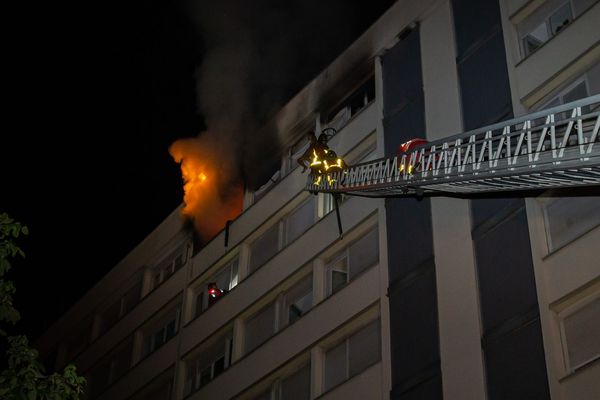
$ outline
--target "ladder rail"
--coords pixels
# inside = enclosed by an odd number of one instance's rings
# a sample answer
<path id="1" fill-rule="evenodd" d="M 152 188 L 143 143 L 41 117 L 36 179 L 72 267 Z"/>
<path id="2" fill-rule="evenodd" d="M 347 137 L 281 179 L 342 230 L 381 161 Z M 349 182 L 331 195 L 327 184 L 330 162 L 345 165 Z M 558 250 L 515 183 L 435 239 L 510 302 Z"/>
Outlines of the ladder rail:
<path id="1" fill-rule="evenodd" d="M 313 192 L 376 193 L 413 193 L 417 191 L 443 191 L 467 193 L 471 192 L 506 190 L 523 190 L 600 184 L 600 146 L 599 141 L 600 119 L 600 94 L 570 103 L 434 141 L 412 151 L 389 158 L 383 158 L 351 166 L 344 171 L 328 174 L 328 179 L 321 179 L 317 185 L 310 175 L 305 189 Z"/>

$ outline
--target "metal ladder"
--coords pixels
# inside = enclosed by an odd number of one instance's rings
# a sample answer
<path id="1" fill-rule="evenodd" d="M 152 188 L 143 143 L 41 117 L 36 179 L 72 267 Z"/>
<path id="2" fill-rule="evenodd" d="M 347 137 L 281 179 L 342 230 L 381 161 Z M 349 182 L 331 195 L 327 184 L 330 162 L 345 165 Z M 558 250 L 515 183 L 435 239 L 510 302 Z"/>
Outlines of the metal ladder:
<path id="1" fill-rule="evenodd" d="M 317 181 L 315 176 L 309 175 L 305 189 L 312 192 L 341 193 L 375 197 L 424 195 L 441 192 L 459 194 L 588 186 L 600 186 L 600 146 L 598 134 L 600 127 L 600 94 L 573 102 L 449 137 L 428 144 L 409 153 L 353 165 L 342 171 L 328 174 Z"/>

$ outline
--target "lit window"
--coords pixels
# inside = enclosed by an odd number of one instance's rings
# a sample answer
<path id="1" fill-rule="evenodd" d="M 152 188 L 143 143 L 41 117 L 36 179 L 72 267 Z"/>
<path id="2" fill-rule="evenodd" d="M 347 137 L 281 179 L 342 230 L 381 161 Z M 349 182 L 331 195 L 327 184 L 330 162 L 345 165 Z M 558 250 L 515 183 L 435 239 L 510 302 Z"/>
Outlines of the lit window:
<path id="1" fill-rule="evenodd" d="M 326 351 L 325 355 L 324 374 L 324 391 L 327 391 L 363 371 L 380 360 L 380 339 L 379 320 L 376 320 L 348 337 Z"/>
<path id="2" fill-rule="evenodd" d="M 378 231 L 376 228 L 371 230 L 359 239 L 331 258 L 326 265 L 328 294 L 333 294 L 339 290 L 361 272 L 379 261 Z"/>
<path id="3" fill-rule="evenodd" d="M 561 334 L 565 357 L 568 371 L 571 372 L 600 358 L 600 320 L 600 296 L 596 295 L 583 301 L 560 314 L 561 330 Z"/>
<path id="4" fill-rule="evenodd" d="M 540 47 L 570 24 L 573 19 L 573 14 L 569 0 L 565 2 L 550 1 L 543 6 L 519 24 L 518 29 L 522 38 L 523 52 L 525 56 L 529 55 Z"/>
<path id="5" fill-rule="evenodd" d="M 144 357 L 152 353 L 173 337 L 175 336 L 178 330 L 180 315 L 180 309 L 178 307 L 173 309 L 164 316 L 158 321 L 152 324 L 144 330 L 143 339 L 143 351 L 142 356 Z"/>
<path id="6" fill-rule="evenodd" d="M 202 285 L 200 287 L 196 292 L 195 297 L 195 316 L 199 315 L 217 301 L 215 297 L 212 302 L 209 290 L 209 284 L 213 285 L 224 295 L 237 286 L 239 278 L 239 258 L 237 257 L 221 268 Z M 221 298 L 222 296 L 217 297 Z"/>
<path id="7" fill-rule="evenodd" d="M 199 389 L 217 377 L 231 365 L 232 337 L 232 333 L 228 332 L 215 343 L 196 357 L 186 362 L 186 380 L 184 390 L 185 396 Z"/>

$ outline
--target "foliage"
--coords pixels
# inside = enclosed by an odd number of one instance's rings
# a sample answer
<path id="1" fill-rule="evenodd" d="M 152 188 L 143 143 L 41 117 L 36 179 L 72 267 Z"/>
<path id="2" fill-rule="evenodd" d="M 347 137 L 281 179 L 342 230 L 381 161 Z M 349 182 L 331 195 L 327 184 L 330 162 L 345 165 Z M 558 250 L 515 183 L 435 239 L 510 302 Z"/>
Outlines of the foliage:
<path id="1" fill-rule="evenodd" d="M 85 378 L 77 376 L 75 365 L 69 365 L 60 373 L 46 375 L 43 366 L 38 359 L 38 352 L 30 347 L 27 338 L 23 336 L 8 336 L 4 330 L 0 329 L 0 337 L 7 340 L 8 348 L 6 352 L 7 369 L 0 373 L 0 398 L 8 400 L 32 400 L 36 399 L 57 400 L 78 400 L 85 385 Z M 14 283 L 4 278 L 12 266 L 9 259 L 19 256 L 24 257 L 24 253 L 14 241 L 21 235 L 28 235 L 28 228 L 10 218 L 6 213 L 1 213 L 0 218 L 0 323 L 8 323 L 13 325 L 20 319 L 20 315 L 13 305 L 13 296 L 15 289 Z"/>

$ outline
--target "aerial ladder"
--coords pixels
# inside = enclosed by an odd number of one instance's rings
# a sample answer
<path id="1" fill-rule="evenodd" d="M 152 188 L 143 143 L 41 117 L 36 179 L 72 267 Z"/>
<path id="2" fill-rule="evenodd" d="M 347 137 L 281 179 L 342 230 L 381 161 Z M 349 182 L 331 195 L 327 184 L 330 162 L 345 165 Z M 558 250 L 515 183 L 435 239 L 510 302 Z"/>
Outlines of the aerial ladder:
<path id="1" fill-rule="evenodd" d="M 376 198 L 385 197 L 420 197 L 429 195 L 468 196 L 479 193 L 504 192 L 566 188 L 600 186 L 600 146 L 598 133 L 600 128 L 600 94 L 573 102 L 430 142 L 416 140 L 422 145 L 388 158 L 383 158 L 336 169 L 332 172 L 310 174 L 305 189 L 312 193 L 329 193 L 333 196 L 340 237 L 342 230 L 338 202 L 342 194 Z"/>
<path id="2" fill-rule="evenodd" d="M 397 197 L 436 194 L 456 195 L 492 192 L 532 190 L 600 185 L 600 146 L 598 133 L 600 128 L 600 94 L 573 102 L 498 123 L 431 142 L 395 156 L 361 163 L 317 177 L 313 174 L 309 175 L 305 189 L 314 193 L 318 192 L 376 197 Z"/>

